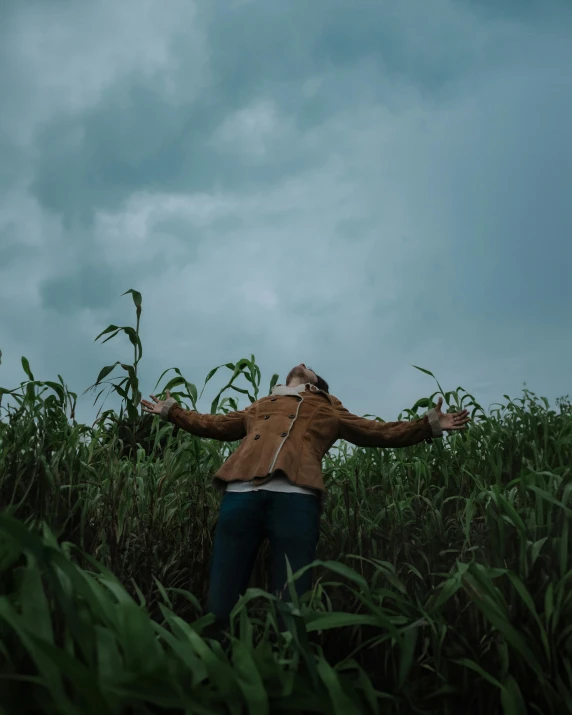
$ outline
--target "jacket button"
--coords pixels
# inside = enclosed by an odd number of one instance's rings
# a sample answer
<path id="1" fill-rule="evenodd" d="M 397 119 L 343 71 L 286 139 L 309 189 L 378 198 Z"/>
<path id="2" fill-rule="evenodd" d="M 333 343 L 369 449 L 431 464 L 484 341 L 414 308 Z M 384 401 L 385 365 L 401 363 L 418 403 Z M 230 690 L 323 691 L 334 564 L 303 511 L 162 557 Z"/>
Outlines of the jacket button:
<path id="1" fill-rule="evenodd" d="M 263 418 L 266 420 L 270 418 L 270 415 L 267 415 Z"/>
<path id="2" fill-rule="evenodd" d="M 289 415 L 290 420 L 291 419 L 294 419 L 295 418 L 295 414 L 293 414 Z"/>
<path id="3" fill-rule="evenodd" d="M 283 437 L 286 437 L 288 433 L 286 432 L 285 432 L 281 433 L 282 438 Z"/>
<path id="4" fill-rule="evenodd" d="M 277 398 L 273 397 L 272 396 L 271 401 L 276 401 Z"/>
<path id="5" fill-rule="evenodd" d="M 260 437 L 259 433 L 258 435 L 257 433 L 254 438 L 256 440 L 258 440 Z"/>

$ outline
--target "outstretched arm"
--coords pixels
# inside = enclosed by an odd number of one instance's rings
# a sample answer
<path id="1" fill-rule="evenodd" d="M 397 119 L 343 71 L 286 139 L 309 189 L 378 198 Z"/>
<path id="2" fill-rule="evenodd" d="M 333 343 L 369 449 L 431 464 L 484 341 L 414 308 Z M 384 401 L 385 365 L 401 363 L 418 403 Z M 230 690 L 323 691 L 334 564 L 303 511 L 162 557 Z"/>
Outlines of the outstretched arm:
<path id="1" fill-rule="evenodd" d="M 426 439 L 442 437 L 444 430 L 451 430 L 464 429 L 469 419 L 467 409 L 457 413 L 442 414 L 441 407 L 443 401 L 440 397 L 437 407 L 428 411 L 422 418 L 410 421 L 382 422 L 359 417 L 351 413 L 338 401 L 335 405 L 338 416 L 339 432 L 339 438 L 363 447 L 403 447 L 415 445 Z"/>
<path id="2" fill-rule="evenodd" d="M 193 411 L 182 409 L 167 390 L 165 400 L 158 400 L 154 395 L 150 395 L 153 403 L 143 400 L 141 402 L 144 412 L 157 415 L 163 419 L 174 423 L 182 429 L 200 437 L 215 439 L 222 441 L 236 441 L 246 436 L 245 410 L 226 414 L 203 414 Z"/>

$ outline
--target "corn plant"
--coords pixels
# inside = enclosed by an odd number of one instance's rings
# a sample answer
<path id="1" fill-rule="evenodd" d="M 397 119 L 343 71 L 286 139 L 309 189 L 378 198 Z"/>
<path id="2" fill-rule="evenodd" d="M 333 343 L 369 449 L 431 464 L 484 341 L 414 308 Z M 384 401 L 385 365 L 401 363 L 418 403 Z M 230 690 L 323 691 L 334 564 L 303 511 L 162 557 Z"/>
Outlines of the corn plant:
<path id="1" fill-rule="evenodd" d="M 468 431 L 405 449 L 361 449 L 340 441 L 322 461 L 328 491 L 311 592 L 297 599 L 289 572 L 290 604 L 268 594 L 267 545 L 260 552 L 249 588 L 234 609 L 226 647 L 207 636 L 211 617 L 205 611 L 211 549 L 220 498 L 210 487 L 209 480 L 237 445 L 199 439 L 156 419 L 132 431 L 132 441 L 120 429 L 131 420 L 128 407 L 86 426 L 75 421 L 76 397 L 62 380 L 39 382 L 23 357 L 24 379 L 18 388 L 0 388 L 0 393 L 0 540 L 0 712 L 147 712 L 230 713 L 303 712 L 348 713 L 543 713 L 572 713 L 572 406 L 568 397 L 559 398 L 556 410 L 530 390 L 493 406 L 488 415 L 466 389 L 444 390 L 431 371 L 413 365 L 437 381 L 437 390 L 401 412 L 400 419 L 413 419 L 442 396 L 448 410 L 471 408 L 473 423 Z M 212 413 L 239 408 L 239 397 L 252 402 L 260 397 L 261 373 L 253 356 L 221 365 L 208 373 L 201 391 L 177 367 L 167 369 L 156 383 L 161 395 L 167 388 L 192 410 L 218 370 L 228 371 L 228 379 L 210 403 Z M 118 384 L 131 404 L 139 390 L 136 367 L 141 357 L 137 323 L 134 332 L 134 362 Z M 127 329 L 110 326 L 109 338 Z M 111 370 L 97 380 L 102 387 Z"/>

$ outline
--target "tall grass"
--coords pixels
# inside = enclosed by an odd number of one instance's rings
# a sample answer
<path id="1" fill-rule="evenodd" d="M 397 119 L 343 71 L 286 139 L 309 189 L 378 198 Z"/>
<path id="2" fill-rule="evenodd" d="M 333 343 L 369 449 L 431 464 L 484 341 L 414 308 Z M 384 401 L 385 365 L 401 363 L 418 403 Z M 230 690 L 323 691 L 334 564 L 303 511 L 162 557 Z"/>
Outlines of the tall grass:
<path id="1" fill-rule="evenodd" d="M 142 296 L 130 290 L 137 312 L 136 328 L 109 327 L 104 335 L 126 334 L 134 346 L 134 365 L 114 365 L 101 371 L 93 389 L 118 388 L 123 404 L 119 412 L 101 412 L 93 426 L 79 424 L 74 417 L 77 398 L 62 381 L 35 381 L 28 360 L 21 361 L 27 378 L 17 388 L 0 392 L 0 584 L 0 712 L 98 713 L 262 713 L 273 712 L 376 713 L 572 713 L 572 572 L 571 549 L 572 484 L 572 406 L 566 397 L 557 401 L 557 410 L 528 390 L 485 413 L 466 390 L 437 391 L 402 413 L 401 418 L 412 418 L 442 394 L 450 411 L 471 407 L 474 422 L 465 433 L 450 433 L 444 440 L 400 450 L 357 449 L 338 442 L 323 463 L 328 490 L 312 593 L 288 605 L 267 594 L 266 546 L 257 561 L 249 591 L 235 607 L 231 645 L 228 651 L 204 635 L 212 617 L 204 613 L 210 556 L 220 497 L 210 488 L 210 478 L 237 445 L 199 439 L 133 410 L 139 399 L 137 364 L 143 354 L 139 336 Z M 261 396 L 261 373 L 253 357 L 212 369 L 202 390 L 218 370 L 229 371 L 229 380 L 212 401 L 212 412 L 237 408 L 236 392 L 253 401 Z M 159 377 L 189 408 L 197 407 L 198 389 L 173 367 L 174 377 Z M 289 629 L 278 634 L 278 612 Z M 112 381 L 109 375 L 120 366 L 124 376 Z"/>

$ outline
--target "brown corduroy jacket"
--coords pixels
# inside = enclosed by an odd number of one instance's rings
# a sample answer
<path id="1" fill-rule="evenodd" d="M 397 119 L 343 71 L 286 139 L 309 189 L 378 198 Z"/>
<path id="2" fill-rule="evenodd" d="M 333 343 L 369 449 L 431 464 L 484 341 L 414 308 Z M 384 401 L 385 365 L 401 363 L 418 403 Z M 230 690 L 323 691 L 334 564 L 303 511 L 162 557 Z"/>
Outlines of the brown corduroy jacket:
<path id="1" fill-rule="evenodd" d="M 283 394 L 289 390 L 280 385 L 274 388 L 271 395 L 258 400 L 242 411 L 234 411 L 227 414 L 202 414 L 182 409 L 172 397 L 166 401 L 161 412 L 162 418 L 197 436 L 224 441 L 241 441 L 240 445 L 231 455 L 214 476 L 212 485 L 223 491 L 229 481 L 252 481 L 257 485 L 264 483 L 276 472 L 284 474 L 291 483 L 325 493 L 321 460 L 337 440 L 342 439 L 361 447 L 402 447 L 411 446 L 443 434 L 437 413 L 433 409 L 419 419 L 409 421 L 381 422 L 360 417 L 349 412 L 337 398 L 307 382 L 302 392 L 295 394 Z"/>

